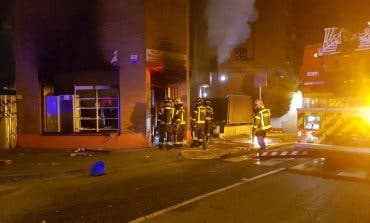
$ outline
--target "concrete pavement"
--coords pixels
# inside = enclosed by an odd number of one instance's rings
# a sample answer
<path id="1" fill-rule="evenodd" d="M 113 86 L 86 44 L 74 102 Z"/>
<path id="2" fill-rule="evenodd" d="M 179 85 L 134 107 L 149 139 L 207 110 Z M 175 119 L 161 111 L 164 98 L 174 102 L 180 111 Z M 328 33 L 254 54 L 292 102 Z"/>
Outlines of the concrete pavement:
<path id="1" fill-rule="evenodd" d="M 70 150 L 29 150 L 25 149 L 19 150 L 0 150 L 0 159 L 5 161 L 10 160 L 9 165 L 0 166 L 0 183 L 6 183 L 54 177 L 73 175 L 89 175 L 90 168 L 94 162 L 103 161 L 107 164 L 107 175 L 111 171 L 123 171 L 131 173 L 136 172 L 128 170 L 137 168 L 137 163 L 156 162 L 163 164 L 176 161 L 180 159 L 192 159 L 196 160 L 207 159 L 215 159 L 241 155 L 248 153 L 258 148 L 250 142 L 250 136 L 241 136 L 241 137 L 218 139 L 214 139 L 208 149 L 192 148 L 187 147 L 180 149 L 165 150 L 163 151 L 156 148 L 145 148 L 126 151 L 100 151 L 88 150 L 77 152 Z M 294 135 L 286 134 L 270 134 L 267 139 L 268 148 L 273 148 L 280 145 L 293 144 L 295 139 Z"/>
<path id="2" fill-rule="evenodd" d="M 209 148 L 205 149 L 198 148 L 184 149 L 180 153 L 182 157 L 189 159 L 201 160 L 202 159 L 210 159 L 227 158 L 236 156 L 240 156 L 252 153 L 258 151 L 259 147 L 255 140 L 252 144 L 251 136 L 247 135 L 232 138 L 220 139 L 214 139 Z M 275 149 L 279 147 L 285 146 L 292 145 L 296 142 L 296 134 L 273 133 L 269 133 L 266 138 L 267 149 Z"/>

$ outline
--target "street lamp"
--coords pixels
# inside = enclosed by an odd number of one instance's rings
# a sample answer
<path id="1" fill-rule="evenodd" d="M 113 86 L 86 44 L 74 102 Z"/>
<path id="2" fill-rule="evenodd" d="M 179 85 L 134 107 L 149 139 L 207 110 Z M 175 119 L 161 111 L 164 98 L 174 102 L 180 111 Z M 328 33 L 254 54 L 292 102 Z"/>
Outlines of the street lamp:
<path id="1" fill-rule="evenodd" d="M 227 74 L 223 73 L 219 73 L 221 74 L 218 74 L 217 83 L 216 82 L 217 86 L 216 93 L 217 97 L 219 97 L 219 90 L 220 86 L 226 82 L 227 82 L 228 78 Z"/>
<path id="2" fill-rule="evenodd" d="M 222 82 L 226 82 L 227 80 L 227 75 L 225 74 L 221 74 L 219 77 L 219 81 Z"/>

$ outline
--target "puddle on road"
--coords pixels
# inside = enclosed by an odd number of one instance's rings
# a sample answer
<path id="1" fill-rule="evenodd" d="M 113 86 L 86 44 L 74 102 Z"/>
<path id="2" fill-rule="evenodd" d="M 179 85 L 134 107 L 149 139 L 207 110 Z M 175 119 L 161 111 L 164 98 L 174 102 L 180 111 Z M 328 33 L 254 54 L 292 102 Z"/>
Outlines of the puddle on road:
<path id="1" fill-rule="evenodd" d="M 291 170 L 312 175 L 319 175 L 327 177 L 341 177 L 347 179 L 353 179 L 369 181 L 370 183 L 370 168 L 366 167 L 366 165 L 362 165 L 360 162 L 356 163 L 351 162 L 347 160 L 339 159 L 316 158 L 305 162 L 304 162 L 289 168 Z"/>

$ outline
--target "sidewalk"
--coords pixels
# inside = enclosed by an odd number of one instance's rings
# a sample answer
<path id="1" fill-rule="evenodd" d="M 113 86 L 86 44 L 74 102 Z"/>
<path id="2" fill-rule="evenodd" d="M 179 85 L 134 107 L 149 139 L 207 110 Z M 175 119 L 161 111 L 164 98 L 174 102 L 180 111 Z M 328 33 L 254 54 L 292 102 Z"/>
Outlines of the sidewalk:
<path id="1" fill-rule="evenodd" d="M 256 141 L 252 144 L 251 140 L 251 136 L 247 135 L 239 136 L 239 137 L 219 139 L 214 140 L 212 144 L 205 150 L 200 148 L 194 149 L 185 149 L 181 151 L 181 156 L 188 159 L 201 160 L 224 158 L 228 158 L 236 156 L 240 156 L 252 153 L 258 151 L 259 147 Z M 278 147 L 289 145 L 293 145 L 296 141 L 296 134 L 276 133 L 269 133 L 266 138 L 267 149 L 274 149 Z"/>
<path id="2" fill-rule="evenodd" d="M 12 160 L 11 164 L 7 166 L 0 166 L 0 183 L 8 183 L 64 176 L 71 176 L 75 175 L 90 176 L 90 169 L 93 164 L 98 161 L 103 161 L 106 165 L 106 174 L 117 173 L 123 172 L 127 177 L 143 174 L 148 166 L 153 166 L 158 163 L 164 164 L 174 162 L 176 162 L 176 156 L 179 151 L 175 150 L 162 151 L 154 148 L 140 149 L 128 151 L 84 151 L 84 153 L 73 155 L 73 151 L 69 150 L 51 150 L 47 151 L 41 150 L 0 150 L 0 160 Z"/>
<path id="3" fill-rule="evenodd" d="M 106 173 L 119 172 L 123 172 L 127 175 L 141 174 L 148 166 L 161 165 L 173 162 L 177 162 L 182 159 L 205 160 L 222 158 L 232 156 L 242 155 L 254 148 L 250 141 L 250 136 L 244 136 L 233 138 L 215 139 L 208 149 L 192 148 L 187 147 L 180 149 L 164 150 L 160 150 L 156 148 L 143 148 L 127 151 L 90 151 L 88 150 L 75 153 L 73 150 L 29 150 L 25 149 L 19 150 L 0 150 L 0 160 L 11 160 L 11 165 L 0 166 L 0 183 L 7 183 L 55 177 L 74 175 L 83 175 L 88 176 L 91 166 L 98 161 L 102 161 L 106 163 Z M 286 143 L 294 144 L 294 136 L 273 134 L 268 136 L 267 144 L 269 148 Z"/>

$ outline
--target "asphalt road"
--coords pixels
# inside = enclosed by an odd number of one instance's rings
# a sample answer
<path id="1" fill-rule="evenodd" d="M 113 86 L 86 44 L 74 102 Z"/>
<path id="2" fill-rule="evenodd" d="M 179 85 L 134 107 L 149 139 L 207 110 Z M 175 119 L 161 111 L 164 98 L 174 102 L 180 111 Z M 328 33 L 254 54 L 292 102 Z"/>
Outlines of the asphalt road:
<path id="1" fill-rule="evenodd" d="M 173 222 L 335 222 L 370 222 L 370 214 L 365 209 L 369 206 L 370 194 L 369 185 L 370 169 L 365 162 L 360 165 L 354 160 L 344 156 L 326 154 L 325 159 L 311 157 L 307 158 L 261 159 L 245 155 L 230 158 L 203 160 L 177 159 L 178 150 L 157 151 L 140 151 L 129 154 L 114 154 L 114 159 L 106 175 L 99 177 L 91 177 L 86 174 L 79 173 L 19 182 L 0 184 L 0 222 Z M 228 143 L 227 147 L 237 146 Z"/>

